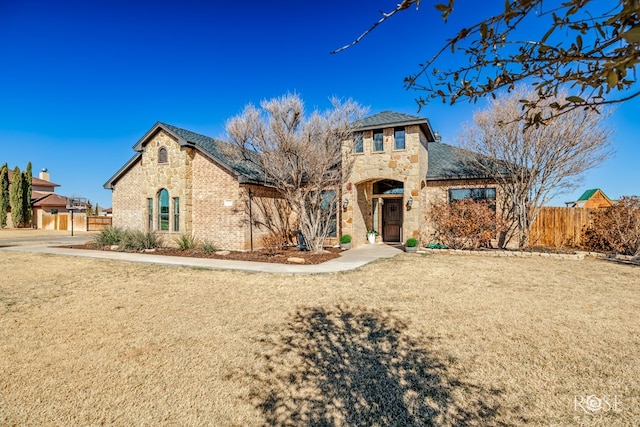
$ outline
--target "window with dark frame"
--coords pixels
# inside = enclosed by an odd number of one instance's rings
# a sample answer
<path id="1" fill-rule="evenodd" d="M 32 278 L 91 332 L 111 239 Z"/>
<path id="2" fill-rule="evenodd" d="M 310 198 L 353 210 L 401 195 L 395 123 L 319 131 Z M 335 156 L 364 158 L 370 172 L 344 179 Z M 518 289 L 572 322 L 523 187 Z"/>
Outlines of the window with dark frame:
<path id="1" fill-rule="evenodd" d="M 158 231 L 169 231 L 169 192 L 165 189 L 161 189 L 158 194 Z"/>
<path id="2" fill-rule="evenodd" d="M 153 198 L 148 198 L 147 201 L 147 215 L 148 213 L 147 224 L 148 230 L 153 230 Z"/>
<path id="3" fill-rule="evenodd" d="M 173 202 L 174 208 L 173 217 L 174 224 L 173 231 L 177 232 L 179 231 L 179 227 L 180 207 L 179 199 L 180 198 L 177 197 L 173 198 Z"/>
<path id="4" fill-rule="evenodd" d="M 355 132 L 354 135 L 354 142 L 353 149 L 354 153 L 363 153 L 364 149 L 363 144 L 363 133 L 361 132 Z"/>
<path id="5" fill-rule="evenodd" d="M 167 151 L 165 147 L 160 147 L 158 151 L 158 163 L 167 163 L 168 161 L 168 156 Z"/>
<path id="6" fill-rule="evenodd" d="M 394 131 L 394 149 L 397 150 L 403 150 L 406 148 L 405 139 L 405 129 L 403 128 L 396 128 Z"/>
<path id="7" fill-rule="evenodd" d="M 461 189 L 451 189 L 448 191 L 449 195 L 449 202 L 453 202 L 462 200 L 471 199 L 475 201 L 487 201 L 490 207 L 495 210 L 496 188 L 463 188 Z"/>
<path id="8" fill-rule="evenodd" d="M 384 146 L 383 143 L 384 139 L 382 130 L 377 130 L 373 131 L 373 151 L 375 152 L 379 152 L 384 150 Z"/>

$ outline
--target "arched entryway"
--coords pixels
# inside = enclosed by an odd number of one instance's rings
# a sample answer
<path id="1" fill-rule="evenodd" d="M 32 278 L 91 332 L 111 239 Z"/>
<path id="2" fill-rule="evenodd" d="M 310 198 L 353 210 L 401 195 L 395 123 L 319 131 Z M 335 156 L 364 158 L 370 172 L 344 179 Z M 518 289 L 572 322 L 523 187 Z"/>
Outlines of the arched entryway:
<path id="1" fill-rule="evenodd" d="M 374 227 L 382 237 L 382 241 L 393 243 L 402 242 L 403 238 L 403 212 L 404 186 L 403 182 L 394 180 L 381 180 L 373 183 L 372 216 L 372 223 Z"/>

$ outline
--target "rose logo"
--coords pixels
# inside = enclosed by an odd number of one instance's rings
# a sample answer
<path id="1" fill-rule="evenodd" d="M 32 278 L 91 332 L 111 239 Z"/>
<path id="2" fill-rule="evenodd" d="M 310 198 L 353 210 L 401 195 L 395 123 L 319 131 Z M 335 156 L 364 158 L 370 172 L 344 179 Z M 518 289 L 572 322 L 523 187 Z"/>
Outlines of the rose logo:
<path id="1" fill-rule="evenodd" d="M 591 396 L 587 396 L 584 408 L 585 409 L 591 412 L 595 412 L 601 410 L 602 408 L 602 400 L 596 396 L 594 395 L 589 395 Z"/>

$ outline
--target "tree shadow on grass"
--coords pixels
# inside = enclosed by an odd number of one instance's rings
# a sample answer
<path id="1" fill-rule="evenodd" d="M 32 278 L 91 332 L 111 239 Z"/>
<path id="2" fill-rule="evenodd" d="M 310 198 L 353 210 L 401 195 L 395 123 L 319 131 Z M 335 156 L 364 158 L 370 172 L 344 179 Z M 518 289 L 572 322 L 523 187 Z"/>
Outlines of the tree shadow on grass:
<path id="1" fill-rule="evenodd" d="M 459 381 L 448 374 L 446 365 L 423 347 L 426 341 L 409 336 L 405 323 L 388 313 L 367 309 L 340 307 L 331 309 L 310 307 L 298 309 L 281 330 L 269 332 L 263 340 L 267 350 L 262 356 L 261 372 L 255 374 L 252 398 L 265 417 L 266 425 L 279 426 L 333 426 L 337 425 L 374 426 L 494 425 L 499 391 L 487 390 Z"/>

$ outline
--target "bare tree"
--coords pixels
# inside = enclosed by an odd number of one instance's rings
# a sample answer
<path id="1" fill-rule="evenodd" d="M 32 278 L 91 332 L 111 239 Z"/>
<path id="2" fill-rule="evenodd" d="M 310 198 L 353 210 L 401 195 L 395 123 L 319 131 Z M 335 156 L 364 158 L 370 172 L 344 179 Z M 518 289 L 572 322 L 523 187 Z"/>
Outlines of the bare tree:
<path id="1" fill-rule="evenodd" d="M 541 207 L 555 196 L 575 189 L 579 183 L 579 179 L 584 172 L 597 166 L 611 155 L 611 131 L 604 125 L 609 112 L 600 114 L 590 109 L 568 111 L 564 114 L 550 119 L 545 126 L 529 126 L 519 118 L 524 104 L 538 95 L 534 92 L 519 86 L 511 93 L 490 100 L 487 108 L 474 114 L 472 125 L 465 125 L 460 138 L 463 147 L 479 155 L 473 157 L 473 166 L 489 176 L 495 176 L 504 193 L 504 204 L 501 210 L 507 223 L 510 227 L 505 235 L 515 233 L 518 238 L 518 247 L 523 248 L 529 246 L 529 230 Z M 538 106 L 534 112 L 544 114 L 550 103 L 564 101 L 552 98 L 547 100 L 546 106 Z"/>
<path id="2" fill-rule="evenodd" d="M 497 95 L 503 88 L 511 92 L 519 82 L 530 82 L 537 88 L 537 96 L 528 100 L 523 116 L 530 124 L 542 122 L 550 116 L 558 115 L 572 109 L 597 108 L 602 105 L 623 102 L 640 95 L 635 74 L 640 60 L 640 3 L 636 0 L 595 1 L 589 0 L 506 0 L 503 13 L 479 20 L 474 24 L 457 30 L 457 34 L 441 44 L 428 60 L 418 66 L 418 71 L 405 79 L 405 88 L 422 91 L 425 95 L 416 100 L 421 107 L 434 98 L 453 104 L 462 100 L 475 101 L 483 97 Z M 344 50 L 358 43 L 370 32 L 397 13 L 420 5 L 420 0 L 402 0 L 389 12 L 382 13 L 382 17 L 352 42 L 332 53 Z M 444 0 L 434 5 L 445 21 L 454 12 L 454 4 L 463 3 L 458 7 L 462 10 L 471 6 L 459 0 Z M 564 87 L 572 94 L 556 104 L 544 102 L 551 96 L 559 96 L 559 90 Z M 451 68 L 448 56 L 461 54 L 468 59 Z M 525 113 L 529 110 L 535 110 L 538 103 L 552 107 L 545 109 L 547 116 Z"/>
<path id="3" fill-rule="evenodd" d="M 252 105 L 246 106 L 242 113 L 227 122 L 226 129 L 236 155 L 257 167 L 264 176 L 265 183 L 277 189 L 290 206 L 310 250 L 317 251 L 321 249 L 327 236 L 331 229 L 336 212 L 337 193 L 343 181 L 343 176 L 348 176 L 352 164 L 343 160 L 343 142 L 351 139 L 353 123 L 364 115 L 364 109 L 352 100 L 342 102 L 334 97 L 331 101 L 333 108 L 324 112 L 314 111 L 306 118 L 303 100 L 296 94 L 288 94 L 282 97 L 261 102 L 260 109 Z"/>

